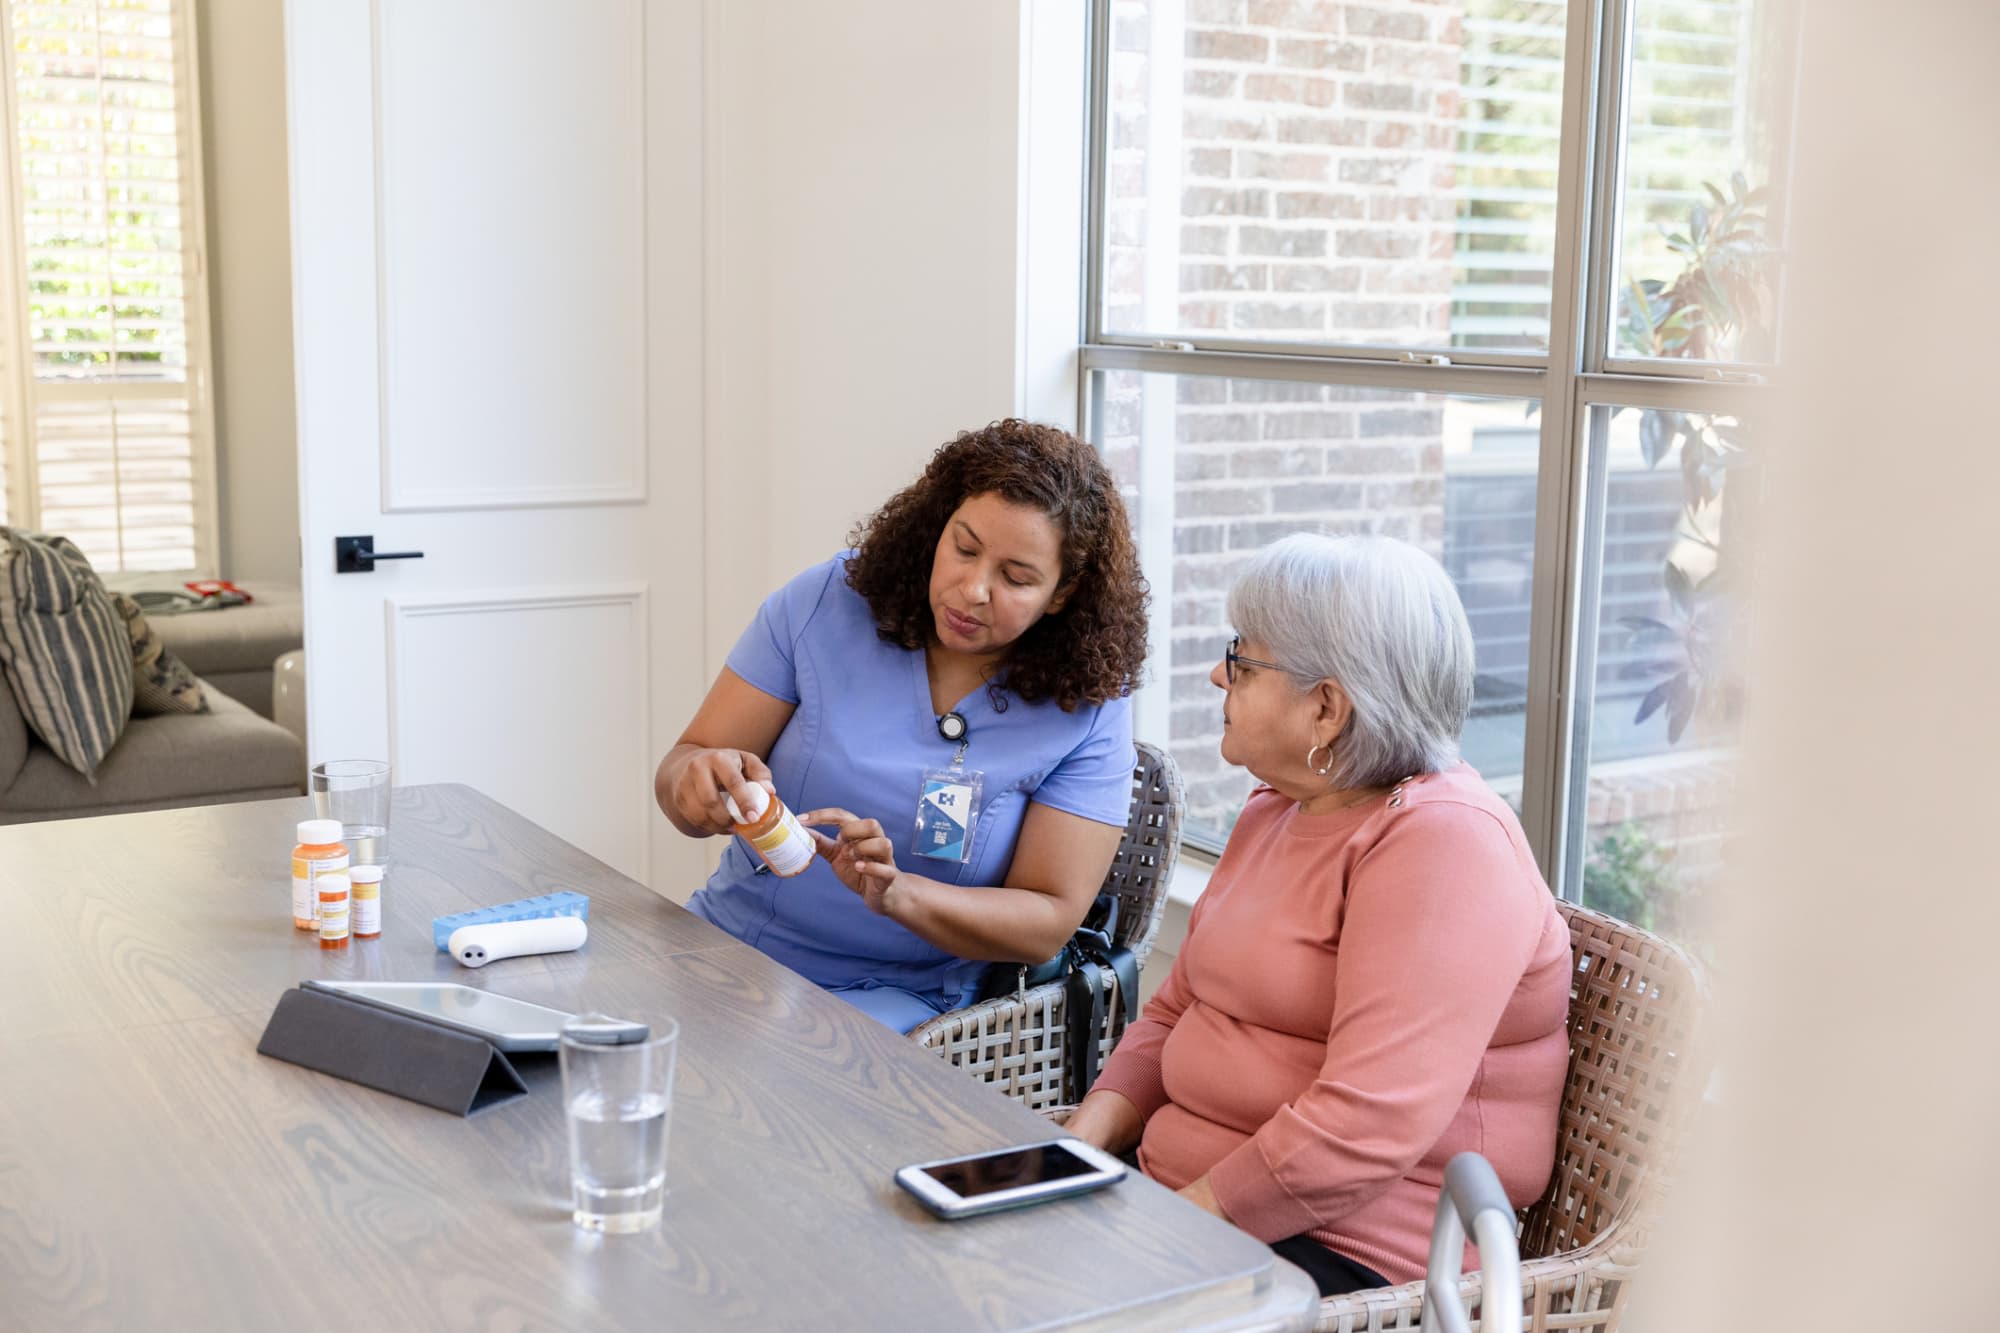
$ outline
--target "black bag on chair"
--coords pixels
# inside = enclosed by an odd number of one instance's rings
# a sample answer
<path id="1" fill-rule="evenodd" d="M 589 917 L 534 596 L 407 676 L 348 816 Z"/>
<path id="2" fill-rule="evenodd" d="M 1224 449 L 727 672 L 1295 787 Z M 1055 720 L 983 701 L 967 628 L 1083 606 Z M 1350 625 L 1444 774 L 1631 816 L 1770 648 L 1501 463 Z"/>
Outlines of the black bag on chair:
<path id="1" fill-rule="evenodd" d="M 1114 894 L 1099 893 L 1081 925 L 1057 955 L 1033 968 L 1023 964 L 994 964 L 985 970 L 977 999 L 998 998 L 1060 980 L 1065 983 L 1066 1017 L 1064 1040 L 1065 1064 L 1073 1083 L 1067 1094 L 1079 1102 L 1089 1091 L 1098 1073 L 1099 1035 L 1106 1021 L 1102 971 L 1109 969 L 1116 976 L 1125 1025 L 1130 1026 L 1138 1014 L 1138 965 L 1132 949 L 1115 944 L 1120 903 Z"/>

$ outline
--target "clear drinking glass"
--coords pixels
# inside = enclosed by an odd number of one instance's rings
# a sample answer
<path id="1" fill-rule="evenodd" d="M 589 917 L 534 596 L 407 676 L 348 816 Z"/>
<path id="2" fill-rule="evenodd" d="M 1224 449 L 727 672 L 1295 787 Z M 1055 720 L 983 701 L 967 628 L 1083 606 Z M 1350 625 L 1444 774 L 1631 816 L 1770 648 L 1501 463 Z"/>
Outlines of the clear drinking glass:
<path id="1" fill-rule="evenodd" d="M 310 771 L 310 789 L 317 817 L 340 821 L 353 865 L 386 865 L 386 845 L 391 805 L 390 764 L 382 760 L 332 760 L 315 765 Z"/>
<path id="2" fill-rule="evenodd" d="M 574 1223 L 586 1231 L 629 1234 L 658 1224 L 662 1211 L 678 1025 L 672 1018 L 655 1022 L 647 1041 L 615 1044 L 603 1039 L 612 1021 L 589 1015 L 565 1028 L 559 1048 L 569 1141 Z"/>

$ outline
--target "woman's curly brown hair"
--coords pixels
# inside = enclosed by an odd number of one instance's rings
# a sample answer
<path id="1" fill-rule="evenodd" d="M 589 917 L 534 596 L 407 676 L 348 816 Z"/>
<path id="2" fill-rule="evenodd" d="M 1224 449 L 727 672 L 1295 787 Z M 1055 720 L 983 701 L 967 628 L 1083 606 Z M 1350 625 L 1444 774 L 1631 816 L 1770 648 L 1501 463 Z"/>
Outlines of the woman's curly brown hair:
<path id="1" fill-rule="evenodd" d="M 1126 695 L 1135 687 L 1147 648 L 1147 589 L 1117 486 L 1096 453 L 1070 433 L 1055 427 L 1010 418 L 958 436 L 937 451 L 920 478 L 853 529 L 846 582 L 868 601 L 880 638 L 909 650 L 925 647 L 935 631 L 928 590 L 936 548 L 950 517 L 968 498 L 991 493 L 1050 517 L 1061 534 L 1061 587 L 1073 589 L 1062 609 L 1038 619 L 1011 647 L 1001 675 L 988 683 L 997 710 L 1005 708 L 1002 686 L 1029 703 L 1051 698 L 1066 712 Z"/>

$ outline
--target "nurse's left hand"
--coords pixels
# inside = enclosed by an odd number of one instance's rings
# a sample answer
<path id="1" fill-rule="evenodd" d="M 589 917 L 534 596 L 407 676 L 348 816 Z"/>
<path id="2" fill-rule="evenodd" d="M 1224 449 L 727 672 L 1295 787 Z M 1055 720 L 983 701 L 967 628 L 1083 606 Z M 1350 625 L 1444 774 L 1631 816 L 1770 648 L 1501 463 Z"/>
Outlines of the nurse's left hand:
<path id="1" fill-rule="evenodd" d="M 893 845 L 877 820 L 861 818 L 838 807 L 813 810 L 798 816 L 813 838 L 818 850 L 842 884 L 863 897 L 871 912 L 893 917 L 894 889 L 900 874 L 894 859 Z M 815 825 L 837 826 L 838 837 L 830 837 L 818 831 Z"/>

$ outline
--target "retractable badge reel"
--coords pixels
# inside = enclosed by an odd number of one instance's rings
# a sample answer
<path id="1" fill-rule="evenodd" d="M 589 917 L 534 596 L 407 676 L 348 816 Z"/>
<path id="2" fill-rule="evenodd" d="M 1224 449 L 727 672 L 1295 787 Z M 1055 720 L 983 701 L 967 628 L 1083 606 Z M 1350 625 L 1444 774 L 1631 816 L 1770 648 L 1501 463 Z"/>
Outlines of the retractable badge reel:
<path id="1" fill-rule="evenodd" d="M 962 864 L 969 860 L 984 774 L 963 765 L 969 741 L 966 720 L 954 711 L 937 720 L 940 737 L 957 745 L 950 767 L 924 770 L 916 815 L 913 854 L 931 859 Z"/>

